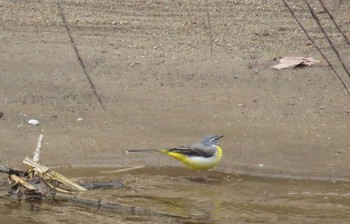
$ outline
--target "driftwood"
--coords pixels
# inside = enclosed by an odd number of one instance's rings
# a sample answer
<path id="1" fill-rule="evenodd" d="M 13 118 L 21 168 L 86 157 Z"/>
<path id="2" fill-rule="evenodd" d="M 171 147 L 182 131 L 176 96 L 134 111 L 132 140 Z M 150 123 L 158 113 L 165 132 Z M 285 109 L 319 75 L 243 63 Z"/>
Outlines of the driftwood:
<path id="1" fill-rule="evenodd" d="M 38 142 L 37 147 L 33 154 L 33 159 L 26 157 L 23 162 L 31 167 L 31 168 L 25 171 L 20 171 L 16 170 L 0 165 L 0 172 L 7 173 L 8 175 L 8 180 L 11 187 L 9 192 L 12 197 L 20 199 L 24 199 L 43 198 L 55 194 L 56 192 L 71 193 L 75 191 L 87 191 L 86 188 L 76 183 L 72 180 L 56 172 L 45 166 L 40 164 L 40 153 L 43 139 L 43 135 L 40 135 Z"/>
<path id="2" fill-rule="evenodd" d="M 56 187 L 52 184 L 53 180 L 61 183 L 75 190 L 82 191 L 87 191 L 87 189 L 71 180 L 68 178 L 52 170 L 47 167 L 35 162 L 28 157 L 26 157 L 22 162 L 28 165 L 29 165 L 35 169 L 36 172 L 37 170 L 39 176 L 52 188 L 58 191 L 69 193 L 69 191 Z"/>
<path id="3" fill-rule="evenodd" d="M 40 161 L 40 151 L 43 139 L 42 134 L 38 141 L 38 145 L 33 155 L 33 159 L 26 157 L 23 162 L 31 167 L 31 168 L 25 171 L 16 170 L 2 165 L 0 163 L 0 172 L 8 174 L 8 182 L 10 186 L 9 194 L 5 195 L 0 194 L 0 198 L 14 198 L 17 200 L 35 201 L 39 200 L 43 202 L 58 201 L 71 203 L 75 205 L 94 209 L 109 211 L 120 213 L 125 213 L 138 215 L 159 216 L 174 218 L 187 219 L 187 217 L 179 216 L 163 212 L 150 210 L 145 208 L 104 201 L 105 200 L 84 198 L 79 193 L 79 197 L 73 193 L 78 192 L 84 192 L 88 190 L 99 188 L 119 188 L 123 186 L 120 182 L 87 183 L 83 186 L 39 163 Z M 130 168 L 113 172 L 121 172 L 134 169 L 142 168 L 143 166 Z M 7 187 L 0 179 L 0 191 Z"/>

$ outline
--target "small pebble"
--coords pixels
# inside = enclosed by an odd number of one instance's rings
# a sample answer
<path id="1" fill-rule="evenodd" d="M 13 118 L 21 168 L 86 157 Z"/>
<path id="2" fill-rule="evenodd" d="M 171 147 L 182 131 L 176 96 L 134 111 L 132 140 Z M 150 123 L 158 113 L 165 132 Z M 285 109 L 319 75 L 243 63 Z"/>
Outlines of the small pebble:
<path id="1" fill-rule="evenodd" d="M 77 118 L 77 121 L 82 121 L 84 119 L 82 118 Z"/>
<path id="2" fill-rule="evenodd" d="M 259 167 L 263 167 L 265 165 L 263 164 L 258 164 Z"/>
<path id="3" fill-rule="evenodd" d="M 39 121 L 34 119 L 30 119 L 29 121 L 28 119 L 28 124 L 36 126 L 39 125 Z"/>

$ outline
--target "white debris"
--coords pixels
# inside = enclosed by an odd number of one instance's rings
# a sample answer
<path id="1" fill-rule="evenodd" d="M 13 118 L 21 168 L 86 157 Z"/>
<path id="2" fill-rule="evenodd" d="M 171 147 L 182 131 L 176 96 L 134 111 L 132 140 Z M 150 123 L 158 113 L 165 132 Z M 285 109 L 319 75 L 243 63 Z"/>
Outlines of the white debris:
<path id="1" fill-rule="evenodd" d="M 273 68 L 280 70 L 281 69 L 289 68 L 293 68 L 303 66 L 308 66 L 306 67 L 312 66 L 316 64 L 320 64 L 320 61 L 316 60 L 311 57 L 281 57 L 274 59 L 279 63 L 270 67 Z"/>
<path id="2" fill-rule="evenodd" d="M 39 125 L 40 122 L 39 121 L 34 119 L 30 119 L 29 121 L 28 119 L 28 124 L 36 126 Z"/>

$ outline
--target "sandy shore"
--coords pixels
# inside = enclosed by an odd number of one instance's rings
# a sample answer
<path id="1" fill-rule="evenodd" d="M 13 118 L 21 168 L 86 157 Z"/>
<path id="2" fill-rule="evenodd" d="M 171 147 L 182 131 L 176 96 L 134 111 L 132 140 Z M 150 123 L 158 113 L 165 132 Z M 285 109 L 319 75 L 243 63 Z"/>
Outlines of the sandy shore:
<path id="1" fill-rule="evenodd" d="M 182 166 L 176 161 L 159 154 L 139 155 L 124 154 L 125 149 L 138 149 L 172 147 L 195 142 L 204 135 L 210 133 L 224 134 L 221 144 L 224 150 L 224 158 L 217 170 L 227 172 L 257 172 L 263 174 L 281 173 L 295 175 L 320 176 L 350 179 L 350 99 L 328 66 L 281 70 L 277 71 L 261 65 L 251 68 L 247 65 L 256 65 L 280 56 L 311 56 L 322 61 L 320 56 L 306 38 L 280 0 L 269 0 L 263 4 L 258 1 L 217 1 L 209 6 L 213 39 L 213 56 L 210 52 L 206 5 L 200 1 L 69 1 L 64 1 L 63 6 L 74 37 L 88 71 L 106 107 L 106 111 L 102 110 L 91 90 L 77 61 L 55 4 L 49 1 L 20 1 L 1 1 L 0 66 L 0 110 L 5 114 L 0 120 L 0 152 L 2 164 L 18 167 L 25 156 L 31 155 L 40 134 L 45 134 L 42 161 L 51 166 L 131 166 L 138 165 L 161 166 Z M 336 60 L 305 7 L 301 2 L 295 4 L 295 10 L 315 38 L 336 64 Z M 345 32 L 350 22 L 349 4 L 345 1 L 332 10 Z M 350 49 L 332 27 L 330 22 L 325 20 L 328 29 L 345 58 L 349 61 Z M 40 120 L 40 126 L 31 126 L 26 123 L 30 119 Z M 323 12 L 320 17 L 327 18 Z"/>

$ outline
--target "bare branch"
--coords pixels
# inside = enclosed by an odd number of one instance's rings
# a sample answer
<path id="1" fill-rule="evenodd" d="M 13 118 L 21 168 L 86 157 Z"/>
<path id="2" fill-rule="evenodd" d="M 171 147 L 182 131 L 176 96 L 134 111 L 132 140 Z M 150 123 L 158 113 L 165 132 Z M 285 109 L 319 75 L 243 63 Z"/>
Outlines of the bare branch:
<path id="1" fill-rule="evenodd" d="M 345 34 L 340 28 L 338 24 L 336 22 L 333 16 L 328 9 L 325 4 L 323 0 L 319 0 L 320 3 L 325 11 L 329 16 L 340 33 L 342 34 L 346 41 L 349 46 L 350 44 L 350 42 L 348 38 Z"/>
<path id="2" fill-rule="evenodd" d="M 332 70 L 335 74 L 339 80 L 342 84 L 349 96 L 350 96 L 350 92 L 348 88 L 345 83 L 340 76 L 336 71 L 333 66 L 325 55 L 321 50 L 316 44 L 315 42 L 308 33 L 304 26 L 303 26 L 299 20 L 296 16 L 294 12 L 291 8 L 287 3 L 286 0 L 282 0 L 285 5 L 291 14 L 292 16 L 296 21 L 303 31 L 304 33 L 310 41 L 315 47 L 319 52 L 326 62 L 328 63 Z"/>
<path id="3" fill-rule="evenodd" d="M 345 65 L 343 60 L 338 51 L 335 47 L 332 41 L 326 32 L 324 28 L 319 19 L 313 10 L 308 1 L 309 0 L 304 0 L 308 7 L 310 12 L 311 12 L 312 17 L 314 18 L 322 32 L 326 38 L 330 45 L 333 50 L 338 58 L 343 67 L 345 71 L 349 77 L 350 79 L 350 73 Z"/>
<path id="4" fill-rule="evenodd" d="M 105 110 L 105 107 L 100 97 L 97 92 L 95 87 L 87 71 L 84 63 L 79 53 L 78 48 L 77 48 L 69 27 L 63 11 L 63 9 L 61 5 L 61 0 L 56 0 L 57 5 L 61 15 L 62 21 L 65 27 L 71 43 L 75 52 L 77 58 L 87 79 L 94 94 L 98 100 L 103 110 Z"/>

